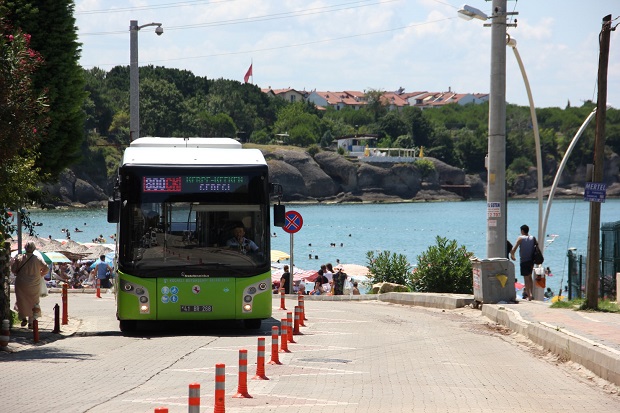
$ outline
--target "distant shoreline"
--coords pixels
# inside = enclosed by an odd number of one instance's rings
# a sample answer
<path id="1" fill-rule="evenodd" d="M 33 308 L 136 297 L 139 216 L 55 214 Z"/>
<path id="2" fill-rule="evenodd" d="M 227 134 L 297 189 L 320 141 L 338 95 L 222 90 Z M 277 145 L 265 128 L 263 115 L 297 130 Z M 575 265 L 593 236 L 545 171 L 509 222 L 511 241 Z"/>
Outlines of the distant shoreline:
<path id="1" fill-rule="evenodd" d="M 343 204 L 347 205 L 364 204 L 383 204 L 416 203 L 454 202 L 483 201 L 487 198 L 462 198 L 452 193 L 448 195 L 428 191 L 423 197 L 410 199 L 403 199 L 395 196 L 378 194 L 379 193 L 356 195 L 348 194 L 338 197 L 332 197 L 321 199 L 311 199 L 286 201 L 285 205 L 332 205 Z M 69 205 L 54 205 L 53 208 L 42 208 L 39 206 L 31 206 L 26 209 L 39 211 L 46 210 L 95 210 L 107 208 L 107 201 L 99 201 L 97 205 L 89 205 L 77 203 Z M 554 200 L 562 199 L 575 200 L 584 198 L 583 192 L 576 194 L 555 193 Z M 525 195 L 508 196 L 508 200 L 538 200 L 538 193 L 532 193 Z M 620 199 L 620 194 L 606 195 L 606 199 Z M 547 200 L 549 188 L 544 188 L 543 201 Z"/>

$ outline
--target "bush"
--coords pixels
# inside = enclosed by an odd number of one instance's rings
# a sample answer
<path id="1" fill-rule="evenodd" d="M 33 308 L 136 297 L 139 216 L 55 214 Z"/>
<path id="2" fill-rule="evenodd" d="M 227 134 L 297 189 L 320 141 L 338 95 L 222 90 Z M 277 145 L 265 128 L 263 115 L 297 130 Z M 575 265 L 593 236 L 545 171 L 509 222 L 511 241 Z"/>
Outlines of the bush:
<path id="1" fill-rule="evenodd" d="M 435 170 L 435 166 L 433 162 L 431 160 L 423 158 L 419 158 L 415 161 L 414 165 L 416 168 L 420 173 L 422 179 L 424 179 L 430 176 Z"/>
<path id="2" fill-rule="evenodd" d="M 320 148 L 317 144 L 313 144 L 308 147 L 307 151 L 310 156 L 314 158 L 315 155 L 319 152 L 320 152 Z"/>
<path id="3" fill-rule="evenodd" d="M 473 293 L 472 265 L 469 259 L 471 255 L 464 246 L 458 246 L 456 240 L 451 240 L 437 236 L 436 239 L 437 244 L 429 247 L 427 251 L 418 257 L 418 266 L 412 277 L 412 290 L 418 292 L 453 293 L 469 294 Z"/>
<path id="4" fill-rule="evenodd" d="M 339 146 L 337 150 L 337 153 L 340 155 L 344 155 L 345 153 L 345 149 L 343 147 Z"/>
<path id="5" fill-rule="evenodd" d="M 370 278 L 372 283 L 388 282 L 403 285 L 410 288 L 411 284 L 411 265 L 407 260 L 406 256 L 402 254 L 391 253 L 388 251 L 382 251 L 376 257 L 373 251 L 368 251 L 366 255 L 367 258 Z"/>

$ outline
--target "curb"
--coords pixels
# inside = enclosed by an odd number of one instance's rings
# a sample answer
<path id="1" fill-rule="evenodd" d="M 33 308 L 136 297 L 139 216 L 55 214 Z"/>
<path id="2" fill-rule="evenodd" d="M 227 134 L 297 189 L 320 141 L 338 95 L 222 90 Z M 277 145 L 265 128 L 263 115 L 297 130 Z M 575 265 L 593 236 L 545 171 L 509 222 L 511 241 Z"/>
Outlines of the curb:
<path id="1" fill-rule="evenodd" d="M 397 304 L 421 306 L 425 307 L 445 309 L 455 309 L 467 306 L 474 302 L 473 296 L 468 294 L 454 294 L 432 293 L 399 293 L 391 292 L 378 295 L 378 300 Z"/>
<path id="2" fill-rule="evenodd" d="M 88 294 L 96 294 L 96 288 L 85 288 L 75 289 L 69 288 L 67 290 L 69 294 L 77 294 L 81 293 Z M 56 287 L 48 287 L 48 294 L 62 294 L 62 288 Z M 107 289 L 101 288 L 100 291 L 101 294 L 108 293 L 112 293 L 114 292 L 113 288 Z M 10 293 L 14 293 L 14 285 L 10 285 Z"/>
<path id="3" fill-rule="evenodd" d="M 577 335 L 558 326 L 553 326 L 546 323 L 533 323 L 522 319 L 517 311 L 507 309 L 500 305 L 484 304 L 482 308 L 482 314 L 491 320 L 508 328 L 526 337 L 533 342 L 563 359 L 572 361 L 581 365 L 588 369 L 598 376 L 610 382 L 620 386 L 620 352 L 616 350 L 594 342 L 586 338 Z"/>
<path id="4" fill-rule="evenodd" d="M 337 296 L 321 295 L 317 296 L 311 295 L 304 295 L 304 300 L 315 301 L 381 301 L 396 304 L 409 305 L 445 309 L 455 309 L 467 306 L 474 302 L 473 296 L 466 294 L 421 293 L 414 293 L 388 292 L 390 293 L 355 295 L 341 295 Z M 296 295 L 286 295 L 289 298 Z"/>

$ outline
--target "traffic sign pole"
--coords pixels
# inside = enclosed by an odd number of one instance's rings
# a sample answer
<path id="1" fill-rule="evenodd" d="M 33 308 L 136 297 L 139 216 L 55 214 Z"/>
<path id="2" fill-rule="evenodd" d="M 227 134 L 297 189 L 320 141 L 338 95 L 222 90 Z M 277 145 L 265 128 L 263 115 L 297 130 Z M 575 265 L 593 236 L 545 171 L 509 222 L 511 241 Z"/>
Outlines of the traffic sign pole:
<path id="1" fill-rule="evenodd" d="M 290 271 L 290 281 L 287 286 L 287 293 L 292 295 L 293 291 L 294 269 L 295 268 L 294 263 L 294 234 L 290 232 L 290 262 L 291 266 Z"/>
<path id="2" fill-rule="evenodd" d="M 292 210 L 285 213 L 285 225 L 282 227 L 284 231 L 290 234 L 290 282 L 286 292 L 292 295 L 293 291 L 292 287 L 294 278 L 294 233 L 298 232 L 302 228 L 303 224 L 303 219 L 301 215 L 297 212 Z"/>

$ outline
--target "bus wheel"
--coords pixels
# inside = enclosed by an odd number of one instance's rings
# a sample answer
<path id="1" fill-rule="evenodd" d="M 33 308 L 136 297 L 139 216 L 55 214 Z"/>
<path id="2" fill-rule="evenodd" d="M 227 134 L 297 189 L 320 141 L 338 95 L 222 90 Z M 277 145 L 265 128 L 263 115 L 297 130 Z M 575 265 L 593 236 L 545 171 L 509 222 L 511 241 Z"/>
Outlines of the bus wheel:
<path id="1" fill-rule="evenodd" d="M 246 329 L 251 329 L 253 330 L 260 329 L 262 321 L 261 319 L 245 319 L 244 321 L 244 325 Z"/>
<path id="2" fill-rule="evenodd" d="M 121 332 L 127 333 L 136 331 L 137 327 L 137 322 L 134 320 L 119 320 L 119 327 Z"/>

